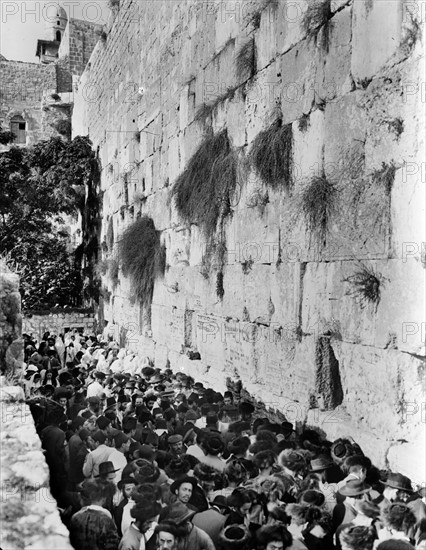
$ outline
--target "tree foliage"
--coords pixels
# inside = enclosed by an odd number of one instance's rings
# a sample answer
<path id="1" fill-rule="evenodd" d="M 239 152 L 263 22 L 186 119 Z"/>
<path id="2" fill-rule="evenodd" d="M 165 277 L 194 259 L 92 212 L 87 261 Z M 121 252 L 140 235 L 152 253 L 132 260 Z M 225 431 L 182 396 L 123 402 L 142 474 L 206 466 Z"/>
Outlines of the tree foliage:
<path id="1" fill-rule="evenodd" d="M 95 156 L 89 138 L 78 136 L 70 143 L 56 137 L 27 148 L 12 147 L 7 151 L 0 154 L 0 249 L 5 252 L 18 267 L 21 277 L 21 289 L 24 308 L 46 308 L 58 305 L 78 305 L 81 298 L 81 282 L 79 262 L 69 253 L 70 245 L 64 217 L 68 215 L 74 216 L 84 212 L 86 188 L 92 175 Z"/>

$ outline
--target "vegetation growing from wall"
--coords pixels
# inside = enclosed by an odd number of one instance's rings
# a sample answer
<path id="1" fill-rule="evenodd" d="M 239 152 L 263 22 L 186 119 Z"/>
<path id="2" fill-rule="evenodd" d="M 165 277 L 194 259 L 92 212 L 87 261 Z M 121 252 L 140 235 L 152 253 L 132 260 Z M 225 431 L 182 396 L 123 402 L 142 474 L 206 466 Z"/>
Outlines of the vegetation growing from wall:
<path id="1" fill-rule="evenodd" d="M 302 27 L 307 36 L 308 40 L 315 40 L 318 46 L 327 52 L 329 47 L 329 37 L 331 24 L 330 20 L 332 16 L 331 7 L 331 0 L 314 0 L 308 3 L 307 8 L 302 21 Z"/>
<path id="2" fill-rule="evenodd" d="M 218 96 L 212 101 L 203 103 L 197 110 L 195 114 L 194 120 L 201 123 L 205 124 L 212 115 L 219 105 L 223 103 L 228 100 L 232 100 L 234 98 L 237 88 L 238 87 L 228 87 L 226 91 L 222 94 Z"/>
<path id="3" fill-rule="evenodd" d="M 323 247 L 326 245 L 326 240 L 330 227 L 330 221 L 336 207 L 337 189 L 334 183 L 325 177 L 325 175 L 313 177 L 305 188 L 296 202 L 297 206 L 297 213 L 303 216 L 309 235 L 310 243 Z"/>
<path id="4" fill-rule="evenodd" d="M 155 278 L 164 276 L 165 268 L 165 247 L 161 243 L 160 236 L 160 232 L 156 230 L 153 220 L 147 216 L 142 216 L 126 229 L 119 243 L 119 258 L 122 266 L 123 274 L 131 278 L 132 292 L 133 296 L 144 306 L 150 307 L 152 300 Z"/>
<path id="5" fill-rule="evenodd" d="M 172 189 L 172 193 L 178 213 L 186 222 L 199 225 L 205 235 L 209 238 L 215 233 L 219 219 L 224 212 L 229 212 L 231 200 L 236 188 L 237 180 L 237 162 L 236 155 L 231 146 L 226 129 L 219 133 L 207 135 L 188 163 L 184 171 L 178 178 Z"/>
<path id="6" fill-rule="evenodd" d="M 269 128 L 259 133 L 253 143 L 249 155 L 249 161 L 257 173 L 265 183 L 273 189 L 282 188 L 289 190 L 292 184 L 291 170 L 292 152 L 292 131 L 291 124 L 285 125 L 282 124 L 282 119 L 278 118 Z"/>
<path id="7" fill-rule="evenodd" d="M 353 296 L 358 299 L 361 309 L 363 309 L 369 304 L 373 305 L 376 310 L 381 300 L 381 287 L 383 286 L 385 279 L 382 275 L 370 267 L 362 264 L 359 270 L 358 270 L 352 275 L 344 279 L 344 282 L 348 282 L 350 284 L 350 288 L 346 293 L 346 295 Z"/>
<path id="8" fill-rule="evenodd" d="M 21 278 L 21 288 L 23 309 L 47 309 L 56 305 L 82 305 L 82 287 L 80 268 L 84 256 L 85 277 L 93 279 L 86 250 L 87 244 L 89 255 L 95 256 L 93 235 L 85 237 L 84 244 L 73 254 L 69 253 L 70 244 L 63 215 L 76 215 L 79 211 L 87 222 L 90 211 L 96 210 L 97 200 L 85 201 L 86 192 L 96 172 L 97 162 L 88 139 L 80 136 L 68 143 L 59 138 L 53 138 L 28 148 L 11 148 L 0 155 L 0 241 L 2 249 L 10 254 L 10 258 L 18 267 Z"/>
<path id="9" fill-rule="evenodd" d="M 235 70 L 236 76 L 239 81 L 244 81 L 251 78 L 255 74 L 256 70 L 256 52 L 255 41 L 253 37 L 242 45 L 236 55 L 235 64 Z"/>

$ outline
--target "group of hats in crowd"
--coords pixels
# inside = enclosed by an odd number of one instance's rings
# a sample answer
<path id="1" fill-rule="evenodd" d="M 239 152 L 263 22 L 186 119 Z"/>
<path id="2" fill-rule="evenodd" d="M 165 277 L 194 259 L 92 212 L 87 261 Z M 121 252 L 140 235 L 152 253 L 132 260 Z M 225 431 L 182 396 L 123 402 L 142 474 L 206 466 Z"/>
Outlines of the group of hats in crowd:
<path id="1" fill-rule="evenodd" d="M 146 549 L 197 550 L 258 549 L 359 550 L 426 549 L 426 509 L 424 488 L 417 487 L 403 474 L 378 469 L 350 437 L 331 442 L 321 430 L 306 427 L 295 430 L 291 423 L 283 419 L 271 421 L 261 406 L 243 399 L 241 383 L 229 384 L 228 391 L 222 394 L 195 381 L 185 373 L 159 369 L 135 356 L 126 362 L 128 355 L 113 342 L 104 342 L 93 336 L 79 339 L 82 354 L 71 364 L 56 348 L 57 356 L 51 350 L 49 362 L 32 358 L 36 352 L 27 348 L 25 382 L 29 401 L 50 470 L 51 488 L 70 530 L 71 542 L 77 550 L 142 550 Z M 34 382 L 34 367 L 37 372 L 47 383 Z M 50 336 L 50 349 L 57 338 Z M 104 366 L 99 371 L 99 356 Z"/>

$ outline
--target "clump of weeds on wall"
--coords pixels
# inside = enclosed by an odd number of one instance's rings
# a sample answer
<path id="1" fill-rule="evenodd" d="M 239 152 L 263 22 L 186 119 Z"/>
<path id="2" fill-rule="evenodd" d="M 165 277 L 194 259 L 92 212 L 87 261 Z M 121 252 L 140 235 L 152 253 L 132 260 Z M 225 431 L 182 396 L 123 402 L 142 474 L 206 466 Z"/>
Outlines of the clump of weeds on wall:
<path id="1" fill-rule="evenodd" d="M 111 251 L 114 245 L 114 234 L 113 223 L 113 219 L 111 216 L 108 221 L 108 224 L 106 236 L 106 242 L 108 250 Z"/>
<path id="2" fill-rule="evenodd" d="M 396 168 L 395 164 L 391 163 L 387 163 L 383 162 L 380 168 L 373 171 L 372 175 L 372 179 L 375 184 L 383 188 L 387 197 L 389 197 L 391 193 L 395 177 Z"/>
<path id="3" fill-rule="evenodd" d="M 304 114 L 298 121 L 298 127 L 300 132 L 304 133 L 306 132 L 310 124 L 310 115 L 308 114 Z"/>
<path id="4" fill-rule="evenodd" d="M 265 10 L 270 6 L 272 6 L 276 9 L 278 6 L 278 0 L 264 0 L 257 2 L 258 5 L 255 10 L 248 15 L 247 19 L 247 23 L 252 25 L 254 30 L 257 30 L 260 26 L 261 21 L 262 13 Z"/>
<path id="5" fill-rule="evenodd" d="M 297 213 L 302 215 L 305 221 L 310 238 L 311 244 L 315 243 L 320 247 L 326 246 L 326 239 L 329 232 L 331 219 L 336 207 L 337 189 L 334 183 L 332 182 L 323 175 L 319 176 L 314 176 L 298 198 L 297 203 Z"/>
<path id="6" fill-rule="evenodd" d="M 119 244 L 119 255 L 124 275 L 130 277 L 132 286 L 132 294 L 142 305 L 147 306 L 151 305 L 155 279 L 164 275 L 165 267 L 165 247 L 161 243 L 160 236 L 160 232 L 156 230 L 153 220 L 147 216 L 142 216 L 130 225 L 125 231 Z"/>
<path id="7" fill-rule="evenodd" d="M 236 55 L 235 62 L 235 71 L 238 81 L 244 81 L 251 78 L 255 74 L 256 70 L 256 52 L 255 41 L 253 37 L 252 37 L 241 46 Z"/>
<path id="8" fill-rule="evenodd" d="M 188 163 L 184 171 L 178 178 L 172 189 L 172 193 L 178 213 L 186 222 L 198 224 L 209 240 L 216 230 L 218 221 L 223 213 L 224 208 L 229 204 L 235 191 L 237 183 L 237 157 L 231 146 L 226 129 L 214 135 L 207 135 Z"/>
<path id="9" fill-rule="evenodd" d="M 394 134 L 396 138 L 397 142 L 404 130 L 404 125 L 403 120 L 399 117 L 397 117 L 392 119 L 386 120 L 384 122 L 388 128 L 388 130 Z"/>
<path id="10" fill-rule="evenodd" d="M 359 269 L 352 275 L 342 281 L 350 284 L 350 288 L 346 293 L 346 295 L 355 297 L 359 302 L 361 309 L 363 309 L 370 304 L 377 310 L 381 297 L 381 289 L 383 286 L 386 279 L 372 268 L 362 264 Z"/>
<path id="11" fill-rule="evenodd" d="M 329 48 L 330 32 L 331 24 L 330 20 L 332 16 L 331 7 L 331 0 L 314 0 L 308 3 L 307 9 L 303 17 L 302 23 L 302 27 L 307 36 L 308 40 L 314 40 L 320 48 L 327 52 Z"/>
<path id="12" fill-rule="evenodd" d="M 212 116 L 217 107 L 221 104 L 228 100 L 232 100 L 235 96 L 237 88 L 235 87 L 228 87 L 226 91 L 222 94 L 218 96 L 210 102 L 206 102 L 202 104 L 197 110 L 195 114 L 194 120 L 201 123 L 206 124 Z"/>
<path id="13" fill-rule="evenodd" d="M 421 40 L 422 34 L 422 24 L 411 11 L 407 9 L 406 11 L 410 18 L 409 24 L 404 30 L 403 36 L 399 47 L 401 51 L 404 55 L 408 57 L 414 49 L 418 41 Z"/>
<path id="14" fill-rule="evenodd" d="M 111 280 L 111 282 L 114 289 L 117 285 L 119 281 L 119 262 L 114 258 L 113 258 L 109 260 L 108 270 L 108 274 Z"/>
<path id="15" fill-rule="evenodd" d="M 292 131 L 291 124 L 283 125 L 281 118 L 278 118 L 269 128 L 259 133 L 253 143 L 248 158 L 249 162 L 263 181 L 266 184 L 273 189 L 277 189 L 281 187 L 287 190 L 291 188 L 292 181 L 291 174 L 292 148 Z"/>
<path id="16" fill-rule="evenodd" d="M 221 271 L 217 273 L 216 280 L 216 293 L 219 299 L 222 301 L 225 292 L 224 291 L 224 286 L 223 282 L 224 280 L 223 271 L 222 273 Z"/>

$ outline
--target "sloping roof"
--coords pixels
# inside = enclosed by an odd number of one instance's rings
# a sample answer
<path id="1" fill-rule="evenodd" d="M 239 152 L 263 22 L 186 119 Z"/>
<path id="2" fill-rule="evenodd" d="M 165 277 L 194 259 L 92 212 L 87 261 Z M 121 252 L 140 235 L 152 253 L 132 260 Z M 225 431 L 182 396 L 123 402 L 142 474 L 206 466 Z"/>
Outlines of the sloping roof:
<path id="1" fill-rule="evenodd" d="M 1 53 L 0 56 L 0 61 L 7 61 L 7 60 Z"/>

